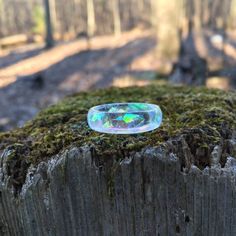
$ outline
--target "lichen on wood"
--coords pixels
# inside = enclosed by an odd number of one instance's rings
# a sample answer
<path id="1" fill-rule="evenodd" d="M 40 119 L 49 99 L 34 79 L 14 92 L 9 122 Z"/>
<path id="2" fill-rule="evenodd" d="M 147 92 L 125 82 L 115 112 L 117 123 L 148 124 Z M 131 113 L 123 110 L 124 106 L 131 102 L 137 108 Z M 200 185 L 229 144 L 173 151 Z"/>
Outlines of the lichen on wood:
<path id="1" fill-rule="evenodd" d="M 125 157 L 146 147 L 150 147 L 161 146 L 170 152 L 174 153 L 179 157 L 182 168 L 187 170 L 192 163 L 201 169 L 211 165 L 212 155 L 216 146 L 220 147 L 221 153 L 219 161 L 222 167 L 225 166 L 226 158 L 235 153 L 235 146 L 232 145 L 233 135 L 236 125 L 236 93 L 232 91 L 228 92 L 200 87 L 194 88 L 178 86 L 164 86 L 152 85 L 142 88 L 138 87 L 124 88 L 112 88 L 90 92 L 84 92 L 68 97 L 58 104 L 50 107 L 39 114 L 36 118 L 29 122 L 23 127 L 0 135 L 1 166 L 5 165 L 6 172 L 5 175 L 9 176 L 16 193 L 20 192 L 25 180 L 28 168 L 33 166 L 37 166 L 40 162 L 49 160 L 53 156 L 71 147 L 75 146 L 79 147 L 88 146 L 92 148 L 98 158 L 99 166 L 109 162 L 113 159 L 120 160 Z M 115 135 L 103 134 L 90 130 L 85 119 L 89 108 L 95 105 L 114 102 L 135 102 L 157 103 L 162 109 L 164 116 L 163 122 L 160 128 L 151 132 L 134 135 Z"/>

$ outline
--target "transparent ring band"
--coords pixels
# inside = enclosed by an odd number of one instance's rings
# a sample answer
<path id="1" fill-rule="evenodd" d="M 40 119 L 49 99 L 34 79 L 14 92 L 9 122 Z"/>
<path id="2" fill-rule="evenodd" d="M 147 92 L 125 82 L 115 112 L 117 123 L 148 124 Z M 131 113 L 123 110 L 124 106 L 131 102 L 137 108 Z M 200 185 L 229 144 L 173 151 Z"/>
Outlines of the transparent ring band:
<path id="1" fill-rule="evenodd" d="M 90 108 L 87 117 L 88 124 L 90 128 L 98 132 L 106 133 L 119 134 L 129 134 L 140 133 L 149 131 L 153 130 L 157 128 L 161 125 L 162 119 L 162 112 L 159 106 L 154 104 L 142 103 L 111 103 L 109 104 L 105 104 L 97 106 Z"/>

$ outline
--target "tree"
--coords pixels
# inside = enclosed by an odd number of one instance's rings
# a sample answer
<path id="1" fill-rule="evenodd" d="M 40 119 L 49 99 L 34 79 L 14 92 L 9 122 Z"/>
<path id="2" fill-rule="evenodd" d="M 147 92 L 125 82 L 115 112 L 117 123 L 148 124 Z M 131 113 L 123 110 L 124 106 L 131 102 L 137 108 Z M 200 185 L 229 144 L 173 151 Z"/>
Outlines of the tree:
<path id="1" fill-rule="evenodd" d="M 121 31 L 121 24 L 120 13 L 119 0 L 112 0 L 112 5 L 113 19 L 114 29 L 114 33 L 116 36 L 120 35 Z"/>
<path id="2" fill-rule="evenodd" d="M 94 0 L 87 0 L 87 33 L 89 37 L 92 37 L 94 34 L 96 29 L 95 16 L 94 4 Z"/>
<path id="3" fill-rule="evenodd" d="M 157 22 L 157 1 L 155 0 L 150 0 L 151 11 L 150 14 L 150 21 L 152 26 L 155 27 L 156 30 Z"/>
<path id="4" fill-rule="evenodd" d="M 1 27 L 0 34 L 3 34 L 4 35 L 5 31 L 4 33 L 5 29 L 4 31 L 5 27 L 5 23 L 6 19 L 5 18 L 5 11 L 4 0 L 0 0 L 0 25 Z"/>
<path id="5" fill-rule="evenodd" d="M 236 28 L 236 21 L 235 23 L 236 15 L 236 0 L 232 0 L 231 3 L 229 16 L 228 23 L 229 27 L 231 30 Z"/>
<path id="6" fill-rule="evenodd" d="M 199 0 L 194 0 L 194 26 L 195 30 L 199 32 L 200 30 L 201 32 L 201 26 L 202 28 L 201 21 L 201 1 Z"/>
<path id="7" fill-rule="evenodd" d="M 57 18 L 56 4 L 56 0 L 49 0 L 50 2 L 50 8 L 51 20 L 53 28 L 53 31 L 58 32 L 58 26 L 59 28 Z"/>
<path id="8" fill-rule="evenodd" d="M 32 10 L 32 17 L 33 23 L 32 32 L 35 34 L 43 35 L 45 31 L 45 19 L 43 7 L 40 5 L 35 5 Z"/>
<path id="9" fill-rule="evenodd" d="M 181 13 L 182 0 L 169 1 L 163 0 L 157 0 L 159 1 L 152 0 L 153 4 L 153 15 L 154 15 L 152 19 L 154 25 L 157 31 L 157 37 L 158 41 L 157 46 L 157 54 L 162 58 L 171 60 L 176 59 L 178 53 L 179 47 L 179 42 L 178 31 L 180 23 Z"/>
<path id="10" fill-rule="evenodd" d="M 51 11 L 50 6 L 51 8 L 50 1 L 51 0 L 44 0 L 45 12 L 45 16 L 46 32 L 46 48 L 50 48 L 54 46 L 54 42 L 53 33 L 51 17 Z"/>

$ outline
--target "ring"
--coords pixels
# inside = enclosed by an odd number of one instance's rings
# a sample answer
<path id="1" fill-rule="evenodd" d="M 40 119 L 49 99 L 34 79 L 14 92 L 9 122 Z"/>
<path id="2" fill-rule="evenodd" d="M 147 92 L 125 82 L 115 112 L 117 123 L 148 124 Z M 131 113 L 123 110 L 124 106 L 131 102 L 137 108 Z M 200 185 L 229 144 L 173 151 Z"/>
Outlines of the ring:
<path id="1" fill-rule="evenodd" d="M 162 112 L 159 106 L 154 104 L 142 103 L 111 103 L 109 104 L 105 104 L 96 106 L 89 109 L 87 117 L 88 124 L 90 128 L 98 132 L 106 133 L 119 134 L 129 134 L 140 133 L 149 131 L 153 130 L 157 128 L 161 125 L 162 119 Z"/>

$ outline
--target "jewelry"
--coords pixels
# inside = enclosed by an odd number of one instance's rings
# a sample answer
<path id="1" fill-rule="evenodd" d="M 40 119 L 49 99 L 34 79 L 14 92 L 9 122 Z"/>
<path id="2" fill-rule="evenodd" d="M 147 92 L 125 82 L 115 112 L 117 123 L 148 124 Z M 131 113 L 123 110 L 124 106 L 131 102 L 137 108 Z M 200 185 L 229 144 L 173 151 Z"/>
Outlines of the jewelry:
<path id="1" fill-rule="evenodd" d="M 90 128 L 96 131 L 104 133 L 119 134 L 129 134 L 140 133 L 149 131 L 153 130 L 157 128 L 161 125 L 162 119 L 162 112 L 159 106 L 154 104 L 142 103 L 112 103 L 100 105 L 90 108 L 87 117 L 88 124 Z"/>

